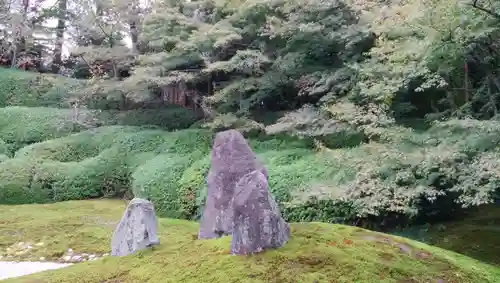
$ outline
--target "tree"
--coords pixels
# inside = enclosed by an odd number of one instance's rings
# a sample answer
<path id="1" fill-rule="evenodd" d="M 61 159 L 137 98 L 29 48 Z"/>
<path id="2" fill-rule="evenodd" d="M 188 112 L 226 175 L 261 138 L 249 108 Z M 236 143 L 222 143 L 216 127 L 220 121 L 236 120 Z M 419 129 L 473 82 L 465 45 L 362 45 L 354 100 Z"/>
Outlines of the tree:
<path id="1" fill-rule="evenodd" d="M 56 41 L 54 51 L 54 55 L 52 65 L 52 69 L 53 73 L 58 73 L 60 69 L 63 64 L 62 56 L 62 52 L 64 41 L 64 34 L 66 30 L 66 20 L 68 12 L 67 9 L 67 0 L 58 0 L 57 18 L 56 37 Z"/>

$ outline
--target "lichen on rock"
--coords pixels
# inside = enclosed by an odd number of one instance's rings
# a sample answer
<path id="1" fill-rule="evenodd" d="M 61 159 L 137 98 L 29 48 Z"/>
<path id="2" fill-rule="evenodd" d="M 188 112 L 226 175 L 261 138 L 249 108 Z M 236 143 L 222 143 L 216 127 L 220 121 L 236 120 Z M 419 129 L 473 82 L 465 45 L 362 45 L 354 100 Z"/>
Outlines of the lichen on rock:
<path id="1" fill-rule="evenodd" d="M 262 172 L 255 170 L 240 179 L 236 186 L 233 201 L 234 217 L 232 238 L 231 253 L 243 255 L 261 252 L 267 249 L 277 248 L 281 247 L 287 243 L 290 237 L 290 227 L 281 216 L 280 210 L 269 189 L 267 178 Z"/>
<path id="2" fill-rule="evenodd" d="M 208 188 L 206 205 L 204 211 L 199 234 L 199 239 L 207 239 L 216 238 L 230 234 L 233 227 L 233 213 L 232 202 L 235 185 L 242 177 L 251 172 L 256 170 L 262 172 L 267 178 L 268 174 L 266 168 L 260 163 L 255 154 L 242 134 L 235 130 L 227 130 L 217 134 L 214 141 L 212 152 L 211 168 L 207 177 L 207 182 Z"/>
<path id="3" fill-rule="evenodd" d="M 158 221 L 155 214 L 154 205 L 150 201 L 138 198 L 134 198 L 130 202 L 124 214 L 113 235 L 111 244 L 112 248 L 111 256 L 125 256 L 158 244 L 160 243 L 157 235 Z"/>

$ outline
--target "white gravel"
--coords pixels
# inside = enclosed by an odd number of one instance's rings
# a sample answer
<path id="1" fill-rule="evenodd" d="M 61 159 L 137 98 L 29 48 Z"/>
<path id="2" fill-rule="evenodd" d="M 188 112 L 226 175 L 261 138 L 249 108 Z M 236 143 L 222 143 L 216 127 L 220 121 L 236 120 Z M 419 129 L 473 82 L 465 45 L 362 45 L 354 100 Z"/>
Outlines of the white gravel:
<path id="1" fill-rule="evenodd" d="M 71 263 L 62 263 L 40 262 L 6 262 L 0 261 L 0 280 L 16 277 L 22 276 L 39 272 L 49 270 L 57 269 L 65 267 L 72 265 Z"/>

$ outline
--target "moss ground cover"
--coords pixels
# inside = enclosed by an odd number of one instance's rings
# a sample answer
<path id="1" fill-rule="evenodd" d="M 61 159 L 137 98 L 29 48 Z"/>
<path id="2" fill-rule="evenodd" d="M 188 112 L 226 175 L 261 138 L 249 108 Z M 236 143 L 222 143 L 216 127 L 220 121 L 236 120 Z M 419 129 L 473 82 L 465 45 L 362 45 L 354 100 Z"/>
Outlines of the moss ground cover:
<path id="1" fill-rule="evenodd" d="M 4 282 L 70 282 L 78 278 L 79 282 L 271 282 L 423 282 L 499 282 L 500 272 L 498 268 L 455 253 L 400 237 L 387 235 L 349 226 L 318 223 L 292 223 L 293 237 L 284 248 L 248 257 L 233 256 L 229 254 L 230 237 L 214 240 L 200 241 L 196 239 L 198 223 L 184 220 L 160 219 L 160 232 L 161 245 L 151 250 L 144 251 L 132 256 L 121 258 L 106 257 L 102 260 L 82 263 L 60 270 L 50 271 L 10 280 Z M 45 243 L 23 254 L 14 254 L 12 258 L 26 260 L 43 257 L 49 260 L 57 260 L 69 247 L 76 252 L 105 253 L 109 251 L 110 239 L 112 232 L 126 205 L 124 201 L 96 200 L 86 200 L 36 205 L 0 206 L 0 254 L 8 256 L 7 248 L 20 242 Z"/>

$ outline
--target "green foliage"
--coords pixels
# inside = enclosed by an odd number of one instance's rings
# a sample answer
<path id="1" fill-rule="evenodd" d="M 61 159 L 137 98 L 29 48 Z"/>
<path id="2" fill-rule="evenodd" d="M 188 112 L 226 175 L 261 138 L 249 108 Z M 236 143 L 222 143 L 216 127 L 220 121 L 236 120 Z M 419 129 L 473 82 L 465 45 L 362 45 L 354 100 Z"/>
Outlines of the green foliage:
<path id="1" fill-rule="evenodd" d="M 381 225 L 403 224 L 407 221 L 437 221 L 451 218 L 463 209 L 490 203 L 496 199 L 500 190 L 499 168 L 497 162 L 499 140 L 497 136 L 499 129 L 496 122 L 481 122 L 474 120 L 453 120 L 446 122 L 438 123 L 426 132 L 418 133 L 405 131 L 396 128 L 381 130 L 379 134 L 381 138 L 379 142 L 374 142 L 347 150 L 325 150 L 324 155 L 341 164 L 343 169 L 352 168 L 344 173 L 347 183 L 329 179 L 321 187 L 310 187 L 297 196 L 298 204 L 291 204 L 290 209 L 297 209 L 302 206 L 306 210 L 311 211 L 304 220 L 309 220 L 311 213 L 322 220 L 327 221 L 345 217 L 345 211 L 332 211 L 329 216 L 324 212 L 330 209 L 320 204 L 333 200 L 329 205 L 339 207 L 339 200 L 348 207 L 348 211 L 355 212 L 355 218 L 365 218 Z M 298 210 L 294 215 L 301 215 Z M 337 176 L 343 176 L 339 171 Z"/>
<path id="2" fill-rule="evenodd" d="M 160 215 L 182 218 L 196 218 L 202 210 L 206 186 L 205 178 L 210 162 L 210 151 L 213 135 L 211 131 L 194 129 L 172 132 L 142 129 L 137 127 L 110 126 L 82 132 L 59 138 L 33 144 L 23 148 L 16 153 L 16 157 L 0 164 L 0 185 L 4 186 L 4 197 L 9 199 L 0 198 L 1 202 L 14 203 L 23 203 L 22 194 L 16 192 L 39 192 L 38 202 L 93 198 L 105 196 L 123 196 L 131 193 L 154 201 Z M 336 169 L 320 159 L 309 148 L 309 144 L 299 140 L 272 138 L 256 139 L 249 140 L 252 146 L 270 168 L 273 193 L 280 202 L 289 200 L 293 189 L 306 186 L 313 181 L 328 177 Z M 14 174 L 24 166 L 23 174 Z M 14 191 L 18 196 L 13 199 Z"/>
<path id="3" fill-rule="evenodd" d="M 244 118 L 245 117 L 240 118 L 232 114 L 222 114 L 224 115 L 219 115 L 208 121 L 203 121 L 199 122 L 197 126 L 201 128 L 209 129 L 216 132 L 231 129 L 235 129 L 239 131 L 247 137 L 254 137 L 264 132 L 264 128 L 262 124 L 256 122 L 250 119 Z"/>
<path id="4" fill-rule="evenodd" d="M 78 81 L 59 76 L 55 76 L 15 70 L 10 69 L 0 68 L 0 107 L 13 106 L 23 106 L 38 107 L 42 106 L 49 107 L 62 107 L 67 105 L 65 100 L 69 97 L 67 91 L 78 85 Z"/>
<path id="5" fill-rule="evenodd" d="M 51 139 L 63 136 L 79 130 L 79 126 L 74 124 L 70 119 L 72 114 L 70 109 L 35 108 L 19 107 L 8 107 L 4 108 L 0 108 L 0 137 L 7 145 L 11 154 L 26 145 Z"/>
<path id="6" fill-rule="evenodd" d="M 197 121 L 197 118 L 191 110 L 175 106 L 169 106 L 164 108 L 154 109 L 139 109 L 124 111 L 110 111 L 102 112 L 97 116 L 101 119 L 106 121 L 106 124 L 111 124 L 133 126 L 156 126 L 165 130 L 172 130 L 188 128 Z"/>
<path id="7" fill-rule="evenodd" d="M 51 201 L 135 194 L 153 200 L 161 215 L 182 218 L 197 218 L 202 210 L 206 192 L 205 177 L 210 162 L 209 153 L 214 133 L 226 129 L 237 129 L 244 133 L 257 153 L 269 168 L 271 189 L 289 220 L 315 220 L 352 223 L 361 219 L 384 225 L 443 218 L 468 208 L 490 203 L 499 197 L 500 171 L 495 162 L 500 156 L 500 131 L 495 122 L 469 119 L 497 119 L 500 103 L 500 84 L 495 76 L 500 62 L 500 54 L 492 49 L 500 46 L 499 22 L 483 11 L 464 7 L 457 0 L 403 1 L 389 4 L 375 1 L 358 1 L 252 0 L 234 1 L 155 2 L 142 21 L 135 22 L 141 29 L 137 50 L 129 50 L 122 44 L 112 44 L 113 36 L 104 35 L 103 42 L 80 47 L 76 53 L 93 61 L 110 59 L 112 72 L 85 81 L 0 69 L 0 112 L 0 165 L 5 202 L 20 203 L 31 197 L 37 201 Z M 199 121 L 191 110 L 160 104 L 157 91 L 167 85 L 202 93 L 194 100 L 208 116 Z M 417 117 L 433 126 L 415 131 L 398 123 Z M 65 109 L 68 98 L 76 99 L 89 108 Z M 118 5 L 108 8 L 123 16 L 132 11 Z M 131 77 L 118 77 L 113 67 L 130 71 Z"/>
<path id="8" fill-rule="evenodd" d="M 79 120 L 75 120 L 75 115 L 73 110 L 67 109 L 24 107 L 6 107 L 0 109 L 0 149 L 0 153 L 12 154 L 24 146 L 65 136 L 86 129 L 85 121 L 97 121 L 98 124 L 107 125 L 117 125 L 132 126 L 136 125 L 146 127 L 157 127 L 168 130 L 189 127 L 195 120 L 194 115 L 188 110 L 175 107 L 165 108 L 157 110 L 133 110 L 122 112 L 111 111 L 89 112 L 81 112 Z M 72 149 L 61 149 L 57 147 L 58 154 L 65 154 L 64 151 L 71 151 L 71 154 L 85 154 L 85 147 L 98 147 L 100 144 L 91 144 L 92 132 L 87 132 L 76 138 L 70 138 L 71 141 L 65 140 Z M 114 127 L 113 134 L 119 133 L 124 128 Z M 88 140 L 89 144 L 75 140 L 82 139 Z M 72 157 L 67 157 L 70 159 L 59 159 L 62 161 L 70 161 Z M 100 140 L 95 143 L 104 142 Z M 66 146 L 61 144 L 60 148 Z M 106 135 L 102 133 L 98 136 Z M 78 147 L 83 147 L 80 151 Z"/>
<path id="9" fill-rule="evenodd" d="M 0 163 L 0 172 L 2 179 L 0 186 L 0 202 L 7 204 L 30 203 L 40 203 L 49 202 L 54 200 L 54 194 L 49 184 L 58 176 L 64 174 L 66 168 L 65 164 L 47 163 L 34 159 L 19 159 L 13 158 Z"/>
<path id="10" fill-rule="evenodd" d="M 294 138 L 284 135 L 255 135 L 249 139 L 250 144 L 269 169 L 271 190 L 289 221 L 317 221 L 354 223 L 357 219 L 366 219 L 381 225 L 393 225 L 392 221 L 425 221 L 453 216 L 454 212 L 492 202 L 498 195 L 500 184 L 500 170 L 495 162 L 499 157 L 500 129 L 495 121 L 457 120 L 437 123 L 426 131 L 416 132 L 392 124 L 372 123 L 372 118 L 380 117 L 372 110 L 373 116 L 359 115 L 355 112 L 345 121 L 350 121 L 351 127 L 360 129 L 375 141 L 365 144 L 347 146 L 341 134 L 331 136 L 342 140 L 338 149 L 318 148 L 320 152 L 314 152 L 312 140 L 305 138 Z M 72 134 L 65 132 L 65 136 L 29 145 L 16 152 L 15 157 L 0 162 L 1 203 L 45 202 L 102 197 L 123 197 L 133 194 L 154 200 L 160 215 L 182 218 L 197 218 L 202 210 L 206 194 L 205 178 L 210 162 L 210 149 L 214 134 L 211 130 L 191 129 L 171 132 L 130 126 L 107 126 Z M 13 122 L 25 121 L 25 129 L 10 127 L 19 131 L 15 138 L 28 134 L 43 139 L 58 136 L 43 131 L 33 126 L 38 120 L 22 120 L 18 118 Z M 6 113 L 21 113 L 20 108 L 1 108 Z M 345 116 L 338 115 L 340 123 L 349 124 L 343 120 Z"/>
<path id="11" fill-rule="evenodd" d="M 179 190 L 180 211 L 182 211 L 185 216 L 192 218 L 200 218 L 202 214 L 205 203 L 207 186 L 206 181 L 206 177 L 210 168 L 210 155 L 206 155 L 206 156 L 193 162 L 190 166 L 186 168 L 178 182 Z"/>
<path id="12" fill-rule="evenodd" d="M 0 140 L 0 154 L 5 154 L 3 155 L 9 154 L 9 148 L 7 143 L 1 139 Z"/>
<path id="13" fill-rule="evenodd" d="M 217 86 L 214 93 L 205 99 L 217 112 L 249 115 L 251 111 L 259 109 L 272 110 L 295 109 L 308 102 L 316 102 L 325 97 L 324 101 L 345 95 L 351 86 L 351 74 L 346 62 L 358 60 L 373 45 L 374 35 L 358 24 L 358 18 L 352 10 L 341 1 L 333 1 L 326 4 L 320 1 L 247 1 L 239 5 L 231 5 L 227 2 L 194 2 L 186 5 L 175 2 L 158 4 L 144 22 L 144 38 L 154 52 L 142 55 L 135 73 L 123 83 L 131 89 L 137 86 L 159 85 L 185 83 L 190 87 L 198 87 L 214 82 Z"/>
<path id="14" fill-rule="evenodd" d="M 192 161 L 188 158 L 170 154 L 162 154 L 150 160 L 138 168 L 133 175 L 134 182 L 133 183 L 134 195 L 152 200 L 155 204 L 160 215 L 164 215 L 169 217 L 176 218 L 188 217 L 191 215 L 185 215 L 181 208 L 181 193 L 177 182 L 182 178 L 183 173 Z"/>

